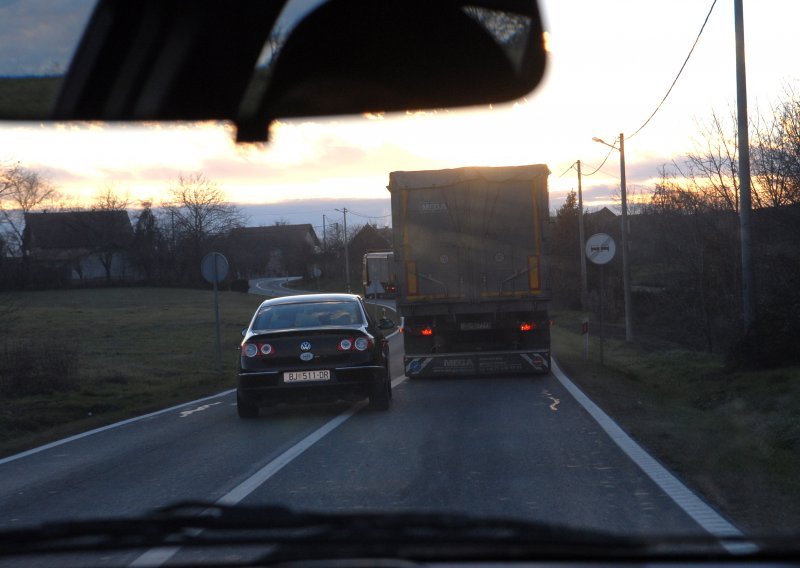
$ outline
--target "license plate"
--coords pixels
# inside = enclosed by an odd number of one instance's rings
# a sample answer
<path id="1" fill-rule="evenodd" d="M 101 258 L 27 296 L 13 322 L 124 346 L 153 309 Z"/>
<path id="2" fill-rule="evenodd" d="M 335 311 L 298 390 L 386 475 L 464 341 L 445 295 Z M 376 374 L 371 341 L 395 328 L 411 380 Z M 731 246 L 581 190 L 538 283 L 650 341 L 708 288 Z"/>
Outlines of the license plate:
<path id="1" fill-rule="evenodd" d="M 486 330 L 491 329 L 491 322 L 485 321 L 478 321 L 476 322 L 461 322 L 460 327 L 461 330 L 465 331 Z"/>
<path id="2" fill-rule="evenodd" d="M 330 380 L 330 370 L 310 370 L 308 371 L 286 372 L 283 375 L 284 383 L 314 381 L 326 381 Z"/>

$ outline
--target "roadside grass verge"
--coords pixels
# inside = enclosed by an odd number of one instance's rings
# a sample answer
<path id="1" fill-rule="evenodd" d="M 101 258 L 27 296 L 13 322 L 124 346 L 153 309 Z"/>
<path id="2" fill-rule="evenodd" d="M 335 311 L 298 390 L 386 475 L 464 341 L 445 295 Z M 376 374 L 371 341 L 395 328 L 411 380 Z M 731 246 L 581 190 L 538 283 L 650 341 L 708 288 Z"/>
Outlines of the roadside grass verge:
<path id="1" fill-rule="evenodd" d="M 0 369 L 0 392 L 4 389 L 0 411 L 0 457 L 59 438 L 217 392 L 235 387 L 235 372 L 242 327 L 246 327 L 261 298 L 234 292 L 220 292 L 222 373 L 216 371 L 213 292 L 200 290 L 144 288 L 109 288 L 28 292 L 15 294 L 15 323 L 0 334 L 0 350 L 7 354 L 34 353 L 37 368 L 30 372 L 43 383 L 32 389 L 13 384 L 20 372 L 18 357 L 6 357 Z M 41 371 L 54 366 L 70 370 L 61 372 L 61 381 Z M 65 352 L 70 364 L 64 365 Z"/>
<path id="2" fill-rule="evenodd" d="M 574 312 L 555 312 L 556 325 L 552 331 L 553 351 L 558 362 L 575 382 L 638 441 L 750 534 L 797 533 L 800 529 L 800 494 L 797 490 L 800 466 L 800 367 L 753 372 L 726 373 L 721 356 L 691 350 L 662 341 L 647 340 L 631 345 L 619 340 L 605 340 L 605 366 L 600 365 L 598 336 L 596 326 L 592 331 L 589 361 L 583 359 L 583 341 L 579 333 L 581 314 Z"/>

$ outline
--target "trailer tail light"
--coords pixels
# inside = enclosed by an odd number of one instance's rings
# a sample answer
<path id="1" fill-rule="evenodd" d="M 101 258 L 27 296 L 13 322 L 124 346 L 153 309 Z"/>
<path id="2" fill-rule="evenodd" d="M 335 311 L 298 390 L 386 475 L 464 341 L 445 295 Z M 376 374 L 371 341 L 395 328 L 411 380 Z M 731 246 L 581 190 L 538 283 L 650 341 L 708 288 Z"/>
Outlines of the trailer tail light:
<path id="1" fill-rule="evenodd" d="M 423 328 L 420 333 L 424 336 L 431 336 L 433 335 L 433 331 L 431 327 L 429 326 L 424 328 Z"/>
<path id="2" fill-rule="evenodd" d="M 520 328 L 519 328 L 521 332 L 527 332 L 532 330 L 535 328 L 535 324 L 530 323 L 526 322 L 524 322 L 520 324 Z"/>
<path id="3" fill-rule="evenodd" d="M 242 354 L 247 357 L 251 358 L 255 357 L 258 353 L 258 348 L 255 344 L 249 343 L 242 347 Z"/>

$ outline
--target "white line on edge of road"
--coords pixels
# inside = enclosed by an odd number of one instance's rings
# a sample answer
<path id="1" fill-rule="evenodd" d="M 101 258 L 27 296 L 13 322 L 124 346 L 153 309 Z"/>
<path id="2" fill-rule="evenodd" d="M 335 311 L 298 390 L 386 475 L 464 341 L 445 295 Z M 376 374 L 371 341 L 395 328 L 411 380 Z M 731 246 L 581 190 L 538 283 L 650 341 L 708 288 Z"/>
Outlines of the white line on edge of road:
<path id="1" fill-rule="evenodd" d="M 356 403 L 292 446 L 216 501 L 216 504 L 229 506 L 238 504 L 287 465 L 366 406 L 366 402 L 362 401 Z M 148 550 L 134 560 L 128 567 L 159 567 L 166 563 L 179 551 L 181 547 L 160 547 Z M 408 379 L 404 374 L 392 381 L 392 386 L 396 387 Z"/>
<path id="2" fill-rule="evenodd" d="M 706 531 L 715 537 L 723 539 L 728 537 L 741 538 L 744 534 L 693 492 L 629 436 L 620 426 L 577 387 L 563 372 L 553 359 L 551 366 L 554 376 L 592 417 L 620 449 L 687 514 Z M 754 544 L 746 542 L 731 544 L 722 544 L 727 551 L 734 554 L 754 552 L 757 548 Z"/>
<path id="3" fill-rule="evenodd" d="M 228 395 L 235 392 L 235 388 L 212 395 L 192 401 L 187 402 L 161 410 L 128 419 L 65 438 L 0 459 L 0 465 L 26 457 L 64 444 L 132 423 L 166 413 L 171 412 L 190 405 L 193 405 Z"/>

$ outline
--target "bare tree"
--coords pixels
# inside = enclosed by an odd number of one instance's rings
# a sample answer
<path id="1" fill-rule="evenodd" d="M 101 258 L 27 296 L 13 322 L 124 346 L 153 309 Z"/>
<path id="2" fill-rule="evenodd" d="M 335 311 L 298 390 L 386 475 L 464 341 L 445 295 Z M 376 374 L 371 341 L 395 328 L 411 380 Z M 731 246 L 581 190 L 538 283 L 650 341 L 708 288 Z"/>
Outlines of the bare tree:
<path id="1" fill-rule="evenodd" d="M 92 210 L 99 211 L 116 211 L 127 210 L 131 205 L 131 200 L 128 194 L 121 194 L 112 186 L 107 186 L 98 193 L 91 207 Z"/>
<path id="2" fill-rule="evenodd" d="M 171 201 L 163 207 L 167 217 L 166 221 L 172 232 L 172 240 L 175 247 L 182 247 L 183 273 L 191 280 L 197 279 L 187 275 L 196 273 L 198 266 L 203 254 L 207 252 L 214 240 L 225 235 L 233 228 L 245 225 L 245 218 L 239 209 L 227 201 L 225 193 L 216 183 L 210 180 L 202 173 L 180 176 L 176 184 L 169 189 Z"/>
<path id="3" fill-rule="evenodd" d="M 772 107 L 769 118 L 759 116 L 754 126 L 753 147 L 751 153 L 753 157 L 753 173 L 758 183 L 754 197 L 757 207 L 777 207 L 800 203 L 800 99 L 791 87 L 787 86 L 782 101 Z"/>
<path id="4" fill-rule="evenodd" d="M 24 215 L 49 202 L 55 201 L 59 196 L 54 186 L 37 171 L 23 166 L 19 163 L 0 167 L 0 214 L 7 231 L 6 246 L 18 253 L 21 247 L 24 224 Z"/>
<path id="5" fill-rule="evenodd" d="M 698 123 L 701 139 L 697 144 L 697 149 L 687 154 L 683 167 L 675 166 L 689 184 L 690 189 L 701 193 L 719 209 L 738 212 L 739 206 L 738 162 L 738 147 L 735 115 L 732 110 L 726 119 L 713 111 L 709 121 Z"/>
<path id="6" fill-rule="evenodd" d="M 661 181 L 657 184 L 643 213 L 648 219 L 648 234 L 656 243 L 654 252 L 670 270 L 670 276 L 665 281 L 670 305 L 658 319 L 665 319 L 681 315 L 678 324 L 701 332 L 708 351 L 715 351 L 729 340 L 730 321 L 737 316 L 738 278 L 737 217 L 714 190 L 703 192 L 709 186 L 686 184 L 674 166 L 661 168 Z"/>

